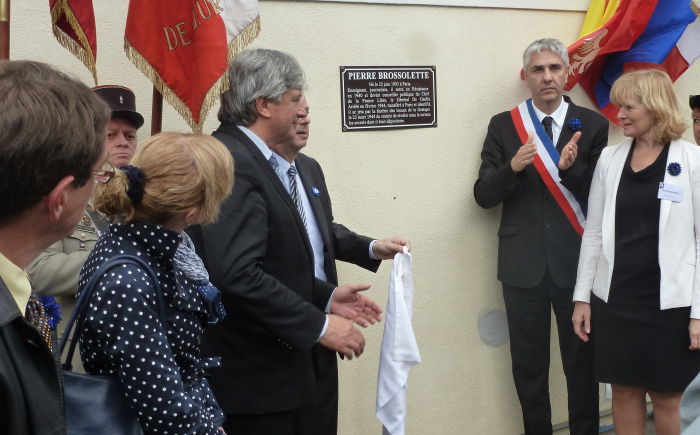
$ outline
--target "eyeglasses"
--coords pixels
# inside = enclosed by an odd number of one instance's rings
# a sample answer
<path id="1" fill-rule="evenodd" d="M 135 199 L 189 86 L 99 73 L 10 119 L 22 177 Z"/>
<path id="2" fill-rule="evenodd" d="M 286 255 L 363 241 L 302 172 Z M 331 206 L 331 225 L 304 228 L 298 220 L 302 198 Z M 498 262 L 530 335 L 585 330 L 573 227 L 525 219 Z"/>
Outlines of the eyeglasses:
<path id="1" fill-rule="evenodd" d="M 93 170 L 91 175 L 95 176 L 95 183 L 100 183 L 105 184 L 110 181 L 115 174 L 115 169 L 109 162 L 105 162 L 100 170 Z"/>

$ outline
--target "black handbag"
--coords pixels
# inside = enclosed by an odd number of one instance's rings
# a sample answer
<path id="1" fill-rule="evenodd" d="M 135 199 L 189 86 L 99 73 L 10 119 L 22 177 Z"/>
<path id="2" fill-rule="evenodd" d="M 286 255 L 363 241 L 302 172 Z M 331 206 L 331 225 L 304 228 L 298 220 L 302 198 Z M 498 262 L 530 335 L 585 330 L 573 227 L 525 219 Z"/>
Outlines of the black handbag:
<path id="1" fill-rule="evenodd" d="M 152 281 L 156 294 L 159 320 L 164 327 L 167 323 L 164 300 L 158 280 L 151 268 L 140 258 L 127 255 L 120 255 L 109 260 L 93 275 L 77 301 L 76 307 L 69 320 L 59 346 L 59 354 L 62 355 L 74 324 L 76 333 L 69 347 L 66 362 L 62 364 L 64 389 L 64 398 L 68 435 L 143 435 L 144 433 L 124 393 L 118 376 L 102 376 L 82 374 L 73 372 L 71 362 L 81 333 L 91 297 L 101 276 L 114 267 L 125 264 L 133 264 L 144 270 Z"/>

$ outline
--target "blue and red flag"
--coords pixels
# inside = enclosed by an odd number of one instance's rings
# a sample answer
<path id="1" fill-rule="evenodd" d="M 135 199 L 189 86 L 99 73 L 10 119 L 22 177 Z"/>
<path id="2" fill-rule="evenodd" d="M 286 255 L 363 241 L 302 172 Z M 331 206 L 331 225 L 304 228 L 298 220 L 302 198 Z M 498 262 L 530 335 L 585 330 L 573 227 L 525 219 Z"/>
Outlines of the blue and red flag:
<path id="1" fill-rule="evenodd" d="M 607 117 L 615 123 L 618 108 L 610 102 L 609 95 L 612 85 L 623 73 L 631 70 L 655 68 L 665 70 L 674 82 L 700 55 L 700 21 L 691 7 L 689 0 L 593 0 L 587 14 L 579 40 L 569 46 L 570 65 L 566 89 L 570 90 L 578 82 Z"/>

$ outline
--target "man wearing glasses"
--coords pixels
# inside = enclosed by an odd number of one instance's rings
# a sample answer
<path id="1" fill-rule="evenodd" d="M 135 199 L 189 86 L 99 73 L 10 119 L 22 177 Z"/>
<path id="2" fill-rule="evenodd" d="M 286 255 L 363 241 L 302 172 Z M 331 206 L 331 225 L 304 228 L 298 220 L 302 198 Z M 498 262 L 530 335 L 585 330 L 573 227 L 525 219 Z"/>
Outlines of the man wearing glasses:
<path id="1" fill-rule="evenodd" d="M 55 296 L 63 311 L 62 320 L 57 329 L 59 341 L 76 303 L 75 295 L 77 291 L 80 271 L 90 252 L 103 232 L 107 231 L 108 223 L 95 212 L 91 200 L 74 232 L 55 243 L 34 260 L 27 269 L 27 273 L 38 294 Z M 111 119 L 107 126 L 106 147 L 108 155 L 107 162 L 96 177 L 96 182 L 107 182 L 113 174 L 114 167 L 119 167 L 128 164 L 134 155 L 137 147 L 137 131 L 144 123 L 144 117 L 135 110 L 135 93 L 126 87 L 114 85 L 108 85 L 92 88 L 111 107 Z M 73 359 L 73 368 L 83 372 L 80 357 L 76 352 Z"/>

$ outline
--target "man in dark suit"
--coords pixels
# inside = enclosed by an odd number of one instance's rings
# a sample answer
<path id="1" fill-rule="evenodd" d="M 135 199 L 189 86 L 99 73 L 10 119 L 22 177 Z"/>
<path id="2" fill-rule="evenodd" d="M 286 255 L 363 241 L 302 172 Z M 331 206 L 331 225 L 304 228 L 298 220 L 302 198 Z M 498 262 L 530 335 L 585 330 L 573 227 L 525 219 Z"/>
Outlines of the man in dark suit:
<path id="1" fill-rule="evenodd" d="M 308 107 L 304 96 L 305 74 L 292 55 L 270 50 L 257 49 L 243 51 L 230 64 L 231 89 L 223 94 L 219 114 L 221 125 L 214 135 L 229 148 L 237 165 L 233 195 L 223 204 L 220 222 L 203 228 L 199 248 L 214 283 L 222 292 L 227 318 L 208 331 L 203 344 L 205 353 L 222 357 L 222 368 L 213 372 L 212 388 L 228 420 L 224 426 L 228 434 L 335 434 L 337 426 L 337 371 L 335 350 L 350 358 L 363 352 L 364 338 L 353 325 L 353 320 L 363 326 L 381 319 L 379 305 L 358 292 L 368 289 L 367 285 L 337 285 L 336 258 L 376 272 L 382 259 L 390 259 L 408 243 L 398 238 L 375 241 L 356 234 L 333 221 L 330 199 L 320 166 L 315 160 L 300 153 L 308 137 Z"/>
<path id="2" fill-rule="evenodd" d="M 511 112 L 504 112 L 491 118 L 482 153 L 482 163 L 474 189 L 475 200 L 482 208 L 490 208 L 502 203 L 503 209 L 499 233 L 498 278 L 502 283 L 510 336 L 513 377 L 523 412 L 525 435 L 552 434 L 548 383 L 551 310 L 555 312 L 564 371 L 566 375 L 569 399 L 569 426 L 572 435 L 597 434 L 599 425 L 598 386 L 593 377 L 593 343 L 585 343 L 575 336 L 571 323 L 574 306 L 572 299 L 576 276 L 581 237 L 533 164 L 538 146 L 533 140 L 535 132 L 530 132 L 524 145 Z M 531 92 L 535 116 L 531 123 L 542 123 L 544 130 L 560 155 L 557 172 L 551 177 L 577 198 L 585 206 L 595 165 L 608 140 L 608 120 L 593 111 L 574 105 L 570 98 L 562 95 L 567 76 L 568 62 L 567 48 L 559 40 L 543 39 L 533 42 L 525 51 L 523 59 L 526 80 Z"/>

